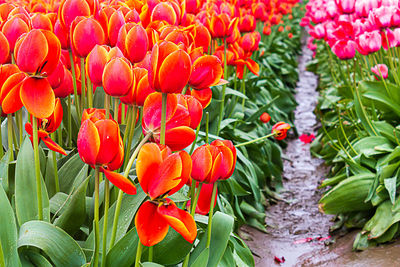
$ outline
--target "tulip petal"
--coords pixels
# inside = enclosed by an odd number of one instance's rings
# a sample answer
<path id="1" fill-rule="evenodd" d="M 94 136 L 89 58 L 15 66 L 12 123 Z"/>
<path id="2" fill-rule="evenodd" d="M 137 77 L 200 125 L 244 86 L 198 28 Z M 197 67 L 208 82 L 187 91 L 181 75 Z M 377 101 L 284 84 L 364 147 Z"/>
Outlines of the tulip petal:
<path id="1" fill-rule="evenodd" d="M 20 89 L 22 81 L 26 78 L 25 74 L 21 73 L 17 73 L 12 75 L 6 80 L 1 89 L 0 100 L 2 108 L 2 111 L 7 114 L 10 114 L 15 112 L 23 107 L 20 96 Z"/>
<path id="2" fill-rule="evenodd" d="M 97 129 L 100 140 L 100 145 L 96 160 L 96 163 L 101 165 L 111 162 L 119 151 L 119 146 L 120 140 L 119 129 L 118 125 L 115 121 L 109 119 L 99 120 L 94 123 Z"/>
<path id="3" fill-rule="evenodd" d="M 220 60 L 216 56 L 210 55 L 206 55 L 198 58 L 196 60 L 193 64 L 193 69 L 192 73 L 190 77 L 189 83 L 193 88 L 200 89 L 210 87 L 218 84 L 223 74 L 223 69 Z"/>
<path id="4" fill-rule="evenodd" d="M 82 124 L 79 131 L 77 141 L 77 146 L 79 154 L 82 160 L 86 163 L 90 165 L 96 165 L 96 158 L 100 148 L 100 137 L 97 129 L 94 123 L 90 120 L 85 120 Z"/>
<path id="5" fill-rule="evenodd" d="M 131 195 L 135 195 L 136 193 L 136 188 L 132 181 L 120 174 L 115 172 L 104 169 L 102 169 L 103 172 L 108 180 L 114 185 L 120 189 L 125 193 Z"/>
<path id="6" fill-rule="evenodd" d="M 42 68 L 41 73 L 46 73 L 44 74 L 49 75 L 53 73 L 57 67 L 58 64 L 60 60 L 61 54 L 61 44 L 59 40 L 55 34 L 50 31 L 44 30 L 42 30 L 42 33 L 45 37 L 47 41 L 48 49 L 49 53 L 47 53 L 47 57 L 43 60 L 44 65 L 43 70 Z"/>
<path id="7" fill-rule="evenodd" d="M 191 177 L 196 180 L 200 182 L 203 182 L 209 174 L 212 168 L 213 164 L 212 154 L 211 153 L 208 148 L 208 145 L 204 145 L 196 149 L 191 156 L 193 165 L 192 164 L 192 168 Z"/>
<path id="8" fill-rule="evenodd" d="M 214 184 L 206 184 L 204 183 L 201 188 L 196 208 L 196 213 L 203 215 L 205 215 L 209 213 L 210 209 L 212 193 Z M 217 202 L 218 190 L 215 196 L 214 206 L 214 208 Z"/>
<path id="9" fill-rule="evenodd" d="M 195 139 L 195 132 L 189 127 L 185 126 L 181 126 L 166 131 L 166 145 L 168 145 L 171 149 L 173 151 L 181 150 L 192 144 Z"/>
<path id="10" fill-rule="evenodd" d="M 137 176 L 140 184 L 144 192 L 149 193 L 149 187 L 155 177 L 158 173 L 159 166 L 162 161 L 160 150 L 156 143 L 147 143 L 141 148 L 137 158 L 136 169 Z"/>
<path id="11" fill-rule="evenodd" d="M 149 182 L 149 187 L 148 191 L 151 198 L 154 199 L 159 197 L 167 193 L 172 189 L 179 185 L 181 181 L 180 177 L 182 172 L 182 162 L 179 154 L 175 153 L 167 157 L 162 163 L 159 168 L 158 174 L 154 176 L 150 184 Z"/>
<path id="12" fill-rule="evenodd" d="M 54 151 L 66 156 L 67 154 L 63 148 L 56 143 L 49 137 L 48 136 L 41 139 L 50 150 Z"/>
<path id="13" fill-rule="evenodd" d="M 170 200 L 169 199 L 169 203 L 158 207 L 157 212 L 166 220 L 169 225 L 179 233 L 180 233 L 185 240 L 191 243 L 194 241 L 197 235 L 197 229 L 196 224 L 192 216 L 187 212 L 178 208 L 175 203 Z"/>
<path id="14" fill-rule="evenodd" d="M 146 98 L 143 109 L 143 123 L 146 128 L 152 130 L 159 130 L 161 126 L 162 101 L 162 93 L 152 93 Z M 173 94 L 168 94 L 167 98 L 167 102 L 166 121 L 169 121 L 176 111 L 177 107 L 177 96 Z"/>
<path id="15" fill-rule="evenodd" d="M 20 95 L 22 102 L 28 111 L 30 113 L 37 118 L 47 118 L 53 113 L 55 105 L 55 96 L 53 91 L 47 79 L 43 78 L 37 78 L 29 77 L 23 81 L 21 86 Z"/>
<path id="16" fill-rule="evenodd" d="M 179 151 L 178 153 L 181 159 L 182 165 L 182 170 L 180 178 L 180 183 L 172 189 L 170 190 L 168 194 L 171 195 L 172 195 L 181 189 L 188 181 L 190 177 L 192 169 L 192 160 L 189 154 L 185 151 Z"/>
<path id="17" fill-rule="evenodd" d="M 254 74 L 258 76 L 259 74 L 259 67 L 258 63 L 253 60 L 249 58 L 247 59 L 246 60 L 246 65 L 249 70 Z"/>
<path id="18" fill-rule="evenodd" d="M 157 210 L 158 206 L 154 203 L 149 201 L 145 201 L 140 207 L 136 215 L 135 220 L 135 224 L 138 234 L 140 240 L 142 244 L 149 247 L 154 245 L 160 242 L 164 239 L 168 232 L 169 227 L 168 223 L 164 220 L 163 216 L 158 213 Z"/>
<path id="19" fill-rule="evenodd" d="M 159 81 L 162 92 L 171 93 L 180 93 L 184 87 L 185 87 L 189 80 L 191 72 L 191 60 L 189 55 L 185 51 L 181 50 L 177 50 L 166 57 L 162 63 L 159 69 Z"/>
<path id="20" fill-rule="evenodd" d="M 114 58 L 106 64 L 103 74 L 102 79 L 103 86 L 106 93 L 112 96 L 116 97 L 120 97 L 126 95 L 131 88 L 132 90 L 133 76 L 132 69 L 131 65 L 127 63 L 124 59 L 120 58 Z"/>

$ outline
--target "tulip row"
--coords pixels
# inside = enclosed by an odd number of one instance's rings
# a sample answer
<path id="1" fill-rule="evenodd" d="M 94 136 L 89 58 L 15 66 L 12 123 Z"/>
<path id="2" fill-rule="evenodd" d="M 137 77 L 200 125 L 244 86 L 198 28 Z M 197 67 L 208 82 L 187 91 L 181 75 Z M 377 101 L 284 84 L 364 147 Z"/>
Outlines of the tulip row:
<path id="1" fill-rule="evenodd" d="M 233 261 L 234 255 L 248 266 L 255 266 L 250 251 L 240 238 L 232 234 L 235 218 L 239 213 L 245 222 L 241 209 L 247 210 L 245 199 L 254 201 L 249 189 L 260 199 L 262 187 L 252 181 L 247 189 L 241 179 L 249 170 L 253 179 L 262 179 L 263 187 L 279 188 L 282 168 L 274 166 L 277 161 L 281 166 L 280 147 L 271 139 L 284 140 L 290 127 L 288 122 L 296 102 L 290 99 L 296 78 L 284 79 L 295 74 L 295 57 L 300 43 L 294 20 L 296 1 L 245 1 L 232 3 L 227 1 L 129 1 L 52 0 L 48 1 L 14 1 L 0 5 L 0 104 L 4 120 L 1 138 L 1 168 L 0 213 L 7 219 L 0 231 L 0 265 L 13 266 L 29 263 L 38 265 L 81 266 L 89 262 L 94 266 L 139 266 L 144 262 L 156 262 L 164 265 L 217 266 L 222 259 Z M 272 152 L 267 161 L 272 185 L 266 185 L 265 178 L 244 155 L 263 141 L 268 145 L 263 154 Z M 262 62 L 261 66 L 251 58 L 265 61 L 282 52 L 285 46 L 288 50 L 282 57 L 288 62 Z M 228 197 L 234 197 L 235 212 L 229 212 Z M 257 77 L 266 68 L 273 72 L 266 78 Z M 253 134 L 249 133 L 254 126 L 263 126 Z M 270 82 L 268 89 L 255 83 Z M 269 125 L 268 120 L 276 122 L 274 126 Z M 287 18 L 286 29 L 282 25 Z"/>
<path id="2" fill-rule="evenodd" d="M 398 177 L 400 170 L 398 161 L 399 157 L 398 126 L 400 111 L 398 104 L 400 84 L 397 68 L 399 56 L 399 15 L 400 10 L 398 1 L 373 0 L 338 0 L 334 1 L 312 1 L 307 4 L 307 12 L 301 24 L 310 28 L 309 48 L 315 50 L 315 61 L 309 67 L 321 76 L 322 99 L 318 107 L 322 126 L 313 145 L 313 153 L 323 158 L 332 166 L 328 179 L 322 181 L 321 187 L 331 187 L 320 201 L 320 210 L 325 213 L 338 215 L 339 221 L 330 229 L 335 230 L 343 227 L 349 228 L 362 228 L 354 242 L 353 249 L 362 250 L 374 245 L 387 242 L 399 236 L 398 206 L 399 202 L 398 190 L 399 188 Z"/>

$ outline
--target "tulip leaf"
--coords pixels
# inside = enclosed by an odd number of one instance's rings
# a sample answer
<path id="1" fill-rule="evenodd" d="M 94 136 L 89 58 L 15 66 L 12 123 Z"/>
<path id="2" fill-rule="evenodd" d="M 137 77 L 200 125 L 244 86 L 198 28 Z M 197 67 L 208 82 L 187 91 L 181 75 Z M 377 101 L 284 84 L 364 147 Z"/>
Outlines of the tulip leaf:
<path id="1" fill-rule="evenodd" d="M 75 180 L 77 176 L 85 165 L 85 163 L 80 159 L 79 154 L 76 154 L 70 158 L 59 170 L 60 184 L 60 190 L 65 193 L 70 193 L 73 188 L 73 185 Z"/>
<path id="2" fill-rule="evenodd" d="M 111 249 L 108 253 L 106 259 L 106 266 L 130 267 L 134 264 L 137 247 L 139 238 L 137 233 L 136 228 L 133 228 L 116 243 Z"/>
<path id="3" fill-rule="evenodd" d="M 17 158 L 15 177 L 15 199 L 16 213 L 19 225 L 21 225 L 28 221 L 38 219 L 38 211 L 36 185 L 36 178 L 34 170 L 34 154 L 31 142 L 30 142 L 29 138 L 25 138 Z M 43 216 L 45 221 L 50 221 L 50 212 L 48 195 L 45 184 L 41 175 L 40 180 L 41 182 L 42 196 Z"/>
<path id="4" fill-rule="evenodd" d="M 225 95 L 234 95 L 240 98 L 246 99 L 247 101 L 248 97 L 246 95 L 238 91 L 228 88 L 226 88 Z"/>
<path id="5" fill-rule="evenodd" d="M 19 266 L 20 264 L 17 249 L 17 227 L 13 210 L 10 204 L 6 194 L 1 185 L 0 186 L 0 218 L 2 218 L 1 222 L 0 233 L 0 253 L 2 253 L 4 258 L 4 262 L 5 266 Z"/>
<path id="6" fill-rule="evenodd" d="M 18 243 L 18 248 L 23 249 L 29 249 L 29 247 L 38 248 L 50 259 L 54 266 L 64 267 L 71 267 L 75 266 L 79 267 L 86 263 L 85 255 L 76 241 L 60 228 L 43 221 L 29 221 L 22 225 L 20 229 Z"/>
<path id="7" fill-rule="evenodd" d="M 190 266 L 193 267 L 200 267 L 207 266 L 208 261 L 210 252 L 208 247 L 201 252 L 201 253 L 196 259 Z"/>
<path id="8" fill-rule="evenodd" d="M 152 262 L 146 262 L 139 264 L 143 267 L 163 267 L 165 266 Z"/>
<path id="9" fill-rule="evenodd" d="M 9 178 L 8 180 L 9 170 L 10 154 L 11 150 L 8 150 L 0 161 L 0 179 L 1 183 L 0 183 L 3 187 L 4 191 L 7 192 L 9 191 Z"/>
<path id="10" fill-rule="evenodd" d="M 86 215 L 86 209 L 85 205 L 86 201 L 86 192 L 87 186 L 89 179 L 86 179 L 77 189 L 66 202 L 63 210 L 60 216 L 54 221 L 54 225 L 55 225 L 61 228 L 71 235 L 78 231 L 81 226 L 85 221 Z"/>
<path id="11" fill-rule="evenodd" d="M 229 240 L 231 234 L 233 230 L 234 223 L 234 219 L 230 216 L 226 214 L 220 212 L 216 212 L 213 216 L 211 235 L 210 253 L 208 262 L 207 267 L 216 267 L 221 260 L 223 256 Z M 199 243 L 191 254 L 189 267 L 193 265 L 199 256 L 201 255 L 206 248 L 207 231 L 202 237 Z"/>

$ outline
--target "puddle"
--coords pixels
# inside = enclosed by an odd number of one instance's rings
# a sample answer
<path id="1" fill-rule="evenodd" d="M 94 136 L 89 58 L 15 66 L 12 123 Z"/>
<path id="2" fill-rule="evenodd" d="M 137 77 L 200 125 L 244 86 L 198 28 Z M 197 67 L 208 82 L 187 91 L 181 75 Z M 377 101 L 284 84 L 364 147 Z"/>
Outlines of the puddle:
<path id="1" fill-rule="evenodd" d="M 242 234 L 253 253 L 257 267 L 279 266 L 343 266 L 360 267 L 371 266 L 375 267 L 400 266 L 400 242 L 374 248 L 361 252 L 352 252 L 352 245 L 356 232 L 349 233 L 342 237 L 335 237 L 322 241 L 317 240 L 329 236 L 329 228 L 332 224 L 331 220 L 334 216 L 321 214 L 318 210 L 318 202 L 323 191 L 316 188 L 328 171 L 322 160 L 310 157 L 309 144 L 304 144 L 298 139 L 289 140 L 288 146 L 284 152 L 286 158 L 284 168 L 284 183 L 285 191 L 280 194 L 284 200 L 268 208 L 266 221 L 268 233 L 266 234 L 246 226 L 241 228 Z M 317 76 L 305 70 L 306 64 L 312 57 L 312 52 L 303 45 L 302 55 L 299 59 L 299 66 L 300 74 L 297 90 L 296 99 L 299 104 L 295 112 L 295 124 L 300 135 L 304 133 L 315 133 L 318 126 L 316 118 L 313 112 L 317 103 L 318 93 L 316 89 L 318 81 Z M 275 256 L 279 258 L 284 257 L 286 262 L 278 264 L 274 259 Z"/>

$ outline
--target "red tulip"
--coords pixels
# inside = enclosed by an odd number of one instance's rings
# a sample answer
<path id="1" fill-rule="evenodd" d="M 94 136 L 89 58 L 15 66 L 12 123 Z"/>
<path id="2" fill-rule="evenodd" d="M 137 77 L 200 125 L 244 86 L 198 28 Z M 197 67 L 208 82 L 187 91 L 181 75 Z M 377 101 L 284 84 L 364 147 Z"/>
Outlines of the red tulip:
<path id="1" fill-rule="evenodd" d="M 149 95 L 155 91 L 150 87 L 148 79 L 148 72 L 147 70 L 143 68 L 142 68 L 137 67 L 133 68 L 133 83 L 131 88 L 126 96 L 120 98 L 121 102 L 125 104 L 130 105 L 143 106 L 146 98 Z"/>
<path id="2" fill-rule="evenodd" d="M 70 29 L 71 25 L 75 18 L 80 16 L 87 17 L 94 14 L 98 7 L 98 0 L 65 0 L 61 2 L 58 12 L 58 16 L 60 20 L 62 27 L 66 29 Z"/>
<path id="3" fill-rule="evenodd" d="M 16 43 L 14 51 L 16 63 L 20 70 L 29 74 L 45 76 L 51 75 L 58 65 L 61 55 L 61 45 L 55 34 L 46 30 L 33 29 L 28 33 L 20 38 Z"/>
<path id="4" fill-rule="evenodd" d="M 374 74 L 375 79 L 378 80 L 381 78 L 386 79 L 388 78 L 388 67 L 384 64 L 378 64 L 373 67 L 371 67 L 371 70 Z"/>
<path id="5" fill-rule="evenodd" d="M 58 129 L 61 124 L 63 115 L 63 110 L 61 104 L 60 99 L 57 98 L 55 102 L 55 108 L 52 114 L 48 117 L 44 119 L 38 119 L 31 117 L 31 120 L 36 119 L 38 128 L 38 141 L 42 140 L 49 149 L 56 152 L 60 153 L 64 155 L 67 155 L 64 149 L 61 147 L 50 138 L 50 134 L 54 132 Z M 33 143 L 33 131 L 32 124 L 28 121 L 25 125 L 25 130 L 30 135 L 30 139 Z"/>
<path id="6" fill-rule="evenodd" d="M 260 121 L 264 123 L 268 123 L 271 119 L 271 117 L 268 113 L 264 112 L 265 113 L 262 113 L 260 117 Z"/>
<path id="7" fill-rule="evenodd" d="M 168 41 L 163 41 L 153 46 L 151 57 L 151 67 L 149 71 L 149 81 L 152 88 L 158 92 L 169 93 L 180 93 L 187 83 L 190 77 L 191 71 L 191 61 L 189 55 L 177 45 Z"/>
<path id="8" fill-rule="evenodd" d="M 197 229 L 193 217 L 188 213 L 178 208 L 175 203 L 166 197 L 173 194 L 183 187 L 189 178 L 192 164 L 190 157 L 187 152 L 183 151 L 172 154 L 168 147 L 152 143 L 148 143 L 143 146 L 139 152 L 136 167 L 139 182 L 144 192 L 149 195 L 152 201 L 147 201 L 141 205 L 136 215 L 135 222 L 136 227 L 141 243 L 146 246 L 152 246 L 162 241 L 166 235 L 170 226 L 183 236 L 188 242 L 192 242 L 196 239 Z"/>
<path id="9" fill-rule="evenodd" d="M 221 80 L 223 73 L 221 62 L 216 56 L 209 55 L 205 55 L 200 57 L 195 60 L 192 66 L 192 72 L 189 80 L 189 84 L 193 89 L 200 90 L 224 83 L 227 81 Z"/>
<path id="10" fill-rule="evenodd" d="M 10 61 L 10 46 L 7 39 L 1 31 L 0 34 L 0 64 L 3 64 Z"/>
<path id="11" fill-rule="evenodd" d="M 197 148 L 193 153 L 191 157 L 193 162 L 191 177 L 197 181 L 201 182 L 210 183 L 214 183 L 220 179 L 224 180 L 229 178 L 232 174 L 235 168 L 236 162 L 236 149 L 233 145 L 231 141 L 225 140 L 226 141 L 216 140 L 210 144 L 206 144 Z"/>
<path id="12" fill-rule="evenodd" d="M 208 19 L 208 23 L 210 32 L 213 38 L 225 38 L 231 35 L 233 31 L 237 26 L 238 22 L 238 21 L 237 17 L 231 20 L 227 14 L 225 13 L 220 13 L 222 14 L 212 16 L 211 19 Z"/>
<path id="13" fill-rule="evenodd" d="M 78 135 L 77 143 L 79 155 L 84 162 L 90 165 L 94 168 L 95 166 L 100 167 L 100 171 L 104 172 L 105 175 L 108 180 L 127 194 L 136 194 L 136 188 L 130 180 L 120 174 L 111 171 L 118 169 L 123 163 L 124 152 L 122 140 L 121 136 L 120 136 L 118 123 L 110 119 L 105 119 L 105 112 L 89 109 L 82 116 L 82 123 Z"/>
<path id="14" fill-rule="evenodd" d="M 124 58 L 118 58 L 118 57 L 111 60 L 105 65 L 102 78 L 102 82 L 105 92 L 109 95 L 116 97 L 120 97 L 126 95 L 131 88 L 132 87 L 133 79 L 132 67 L 129 61 Z"/>
<path id="15" fill-rule="evenodd" d="M 145 57 L 149 47 L 149 41 L 147 33 L 145 29 L 141 25 L 132 23 L 128 26 L 124 27 L 120 30 L 118 38 L 119 40 L 117 44 L 118 46 L 124 54 L 132 63 L 136 63 L 142 61 Z"/>
<path id="16" fill-rule="evenodd" d="M 194 38 L 194 42 L 196 47 L 202 47 L 203 49 L 203 51 L 207 52 L 209 48 L 209 46 L 211 42 L 211 35 L 207 28 L 205 26 L 201 25 L 196 25 L 194 29 L 193 38 Z"/>
<path id="17" fill-rule="evenodd" d="M 204 88 L 206 89 L 198 90 L 188 90 L 187 93 L 189 93 L 199 101 L 204 109 L 211 103 L 212 95 L 212 90 L 209 88 Z"/>
<path id="18" fill-rule="evenodd" d="M 86 57 L 92 50 L 96 45 L 101 45 L 105 43 L 105 34 L 102 27 L 99 22 L 91 18 L 86 18 L 78 17 L 71 26 L 71 42 L 72 48 L 76 55 L 80 57 Z"/>
<path id="19" fill-rule="evenodd" d="M 17 66 L 9 64 L 0 66 L 0 86 L 1 84 L 0 100 L 2 111 L 7 114 L 10 114 L 15 112 L 22 108 L 23 106 L 22 102 L 20 98 L 20 88 L 22 81 L 26 78 L 25 74 L 20 72 Z"/>
<path id="20" fill-rule="evenodd" d="M 169 24 L 171 25 L 175 25 L 177 24 L 179 19 L 172 3 L 173 2 L 162 2 L 158 4 L 157 4 L 152 11 L 151 16 L 151 21 L 165 21 Z"/>
<path id="21" fill-rule="evenodd" d="M 291 127 L 288 123 L 282 122 L 277 122 L 272 128 L 272 133 L 275 134 L 275 139 L 280 140 L 282 140 L 286 138 L 287 134 L 287 132 Z"/>
<path id="22" fill-rule="evenodd" d="M 210 209 L 213 188 L 214 184 L 207 184 L 203 183 L 201 188 L 196 207 L 195 212 L 202 215 L 206 215 L 209 213 Z M 218 194 L 218 189 L 215 196 L 214 207 L 216 206 Z M 200 183 L 198 181 L 196 184 L 196 188 L 198 187 Z M 190 205 L 190 201 L 189 200 L 188 206 Z"/>
<path id="23" fill-rule="evenodd" d="M 25 33 L 29 32 L 30 29 L 27 23 L 22 19 L 18 17 L 13 17 L 9 19 L 3 24 L 1 31 L 7 39 L 10 47 L 10 50 L 13 51 L 17 39 Z"/>
<path id="24" fill-rule="evenodd" d="M 247 14 L 245 15 L 240 17 L 238 25 L 240 32 L 253 32 L 256 28 L 256 20 L 254 16 Z"/>
<path id="25" fill-rule="evenodd" d="M 195 134 L 192 128 L 190 128 L 192 118 L 187 106 L 182 105 L 178 103 L 178 97 L 174 94 L 168 94 L 167 101 L 166 124 L 165 142 L 173 151 L 180 150 L 190 145 L 195 140 Z M 162 94 L 158 93 L 151 93 L 146 99 L 143 108 L 143 118 L 142 122 L 143 132 L 146 136 L 150 132 L 152 135 L 152 140 L 158 143 L 160 142 Z M 194 116 L 193 121 L 199 120 Z"/>
<path id="26" fill-rule="evenodd" d="M 125 23 L 125 19 L 123 13 L 120 11 L 115 11 L 111 16 L 109 19 L 108 26 L 108 37 L 110 42 L 110 46 L 114 47 L 117 43 L 118 38 L 118 34 L 121 28 Z"/>

